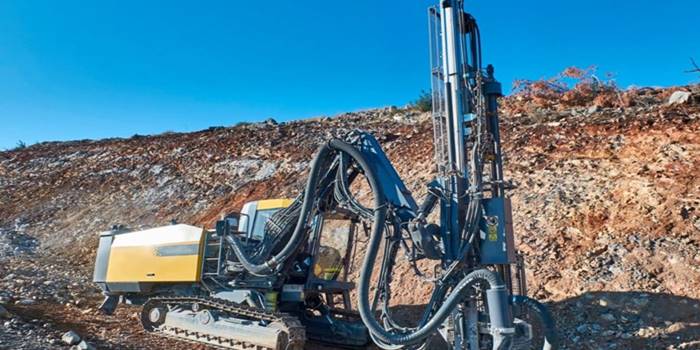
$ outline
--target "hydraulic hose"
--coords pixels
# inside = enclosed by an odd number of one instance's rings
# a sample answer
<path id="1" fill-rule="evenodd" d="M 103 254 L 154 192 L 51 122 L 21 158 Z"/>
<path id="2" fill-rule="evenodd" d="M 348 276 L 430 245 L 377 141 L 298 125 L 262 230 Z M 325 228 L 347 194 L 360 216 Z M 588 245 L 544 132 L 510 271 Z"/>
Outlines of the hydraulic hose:
<path id="1" fill-rule="evenodd" d="M 368 218 L 372 218 L 374 212 L 370 209 L 365 207 L 354 198 L 349 191 L 349 187 L 352 180 L 348 178 L 348 172 L 349 164 L 348 155 L 341 153 L 338 158 L 338 170 L 336 176 L 336 184 L 334 194 L 337 201 L 346 205 L 350 209 L 354 211 L 362 217 Z M 354 178 L 358 173 L 353 173 Z"/>
<path id="2" fill-rule="evenodd" d="M 386 331 L 374 318 L 368 304 L 365 293 L 368 287 L 367 283 L 361 276 L 359 300 L 358 304 L 361 317 L 374 337 L 384 343 L 390 344 L 413 345 L 424 341 L 438 329 L 450 315 L 458 304 L 463 301 L 470 289 L 477 283 L 485 283 L 490 286 L 489 294 L 507 296 L 507 291 L 505 286 L 495 274 L 488 270 L 478 270 L 469 274 L 458 284 L 445 301 L 426 324 L 410 333 L 397 334 Z M 503 311 L 496 307 L 495 310 L 490 309 L 489 314 L 492 324 L 492 328 L 497 334 L 505 335 L 512 332 L 512 327 L 494 327 L 493 324 L 497 323 L 509 326 L 509 320 L 499 312 Z"/>
<path id="3" fill-rule="evenodd" d="M 374 195 L 374 220 L 371 234 L 363 264 L 359 282 L 358 305 L 361 318 L 374 338 L 385 344 L 402 345 L 412 345 L 423 341 L 433 334 L 443 323 L 458 304 L 462 302 L 471 287 L 478 283 L 484 283 L 488 285 L 487 297 L 489 305 L 489 314 L 493 330 L 499 335 L 506 335 L 512 332 L 512 319 L 508 313 L 507 288 L 499 276 L 492 272 L 484 269 L 471 272 L 458 284 L 428 322 L 418 329 L 410 333 L 398 334 L 387 331 L 374 317 L 370 304 L 370 284 L 374 262 L 377 257 L 383 234 L 386 217 L 386 199 L 379 182 L 371 166 L 360 152 L 351 145 L 339 140 L 334 140 L 329 143 L 331 148 L 347 153 L 362 168 Z"/>
<path id="4" fill-rule="evenodd" d="M 321 174 L 325 171 L 332 152 L 344 153 L 354 160 L 362 170 L 370 185 L 374 198 L 373 219 L 372 230 L 359 281 L 358 303 L 360 315 L 372 336 L 379 344 L 406 345 L 413 345 L 424 341 L 433 334 L 451 314 L 456 306 L 462 302 L 475 284 L 480 283 L 489 286 L 486 292 L 492 333 L 494 340 L 494 349 L 499 349 L 508 342 L 512 333 L 512 317 L 509 312 L 506 286 L 497 274 L 485 269 L 472 271 L 458 283 L 438 310 L 420 327 L 409 332 L 397 333 L 386 330 L 375 318 L 370 303 L 369 293 L 373 268 L 382 241 L 387 217 L 388 203 L 374 169 L 361 152 L 352 145 L 335 138 L 326 145 L 320 147 L 312 163 L 297 224 L 288 244 L 277 254 L 262 264 L 255 264 L 247 256 L 240 242 L 230 236 L 226 238 L 243 267 L 254 275 L 265 276 L 275 273 L 277 266 L 287 260 L 296 250 L 305 234 L 309 216 L 317 199 L 315 197 Z"/>
<path id="5" fill-rule="evenodd" d="M 239 261 L 247 271 L 256 276 L 268 276 L 274 274 L 277 266 L 283 262 L 296 251 L 305 234 L 307 224 L 309 215 L 312 211 L 315 200 L 315 193 L 319 180 L 321 174 L 324 169 L 332 149 L 327 145 L 322 145 L 318 149 L 315 157 L 312 163 L 303 198 L 301 210 L 294 232 L 290 238 L 289 243 L 282 248 L 280 252 L 263 263 L 257 264 L 251 261 L 238 240 L 231 236 L 225 236 L 227 240 Z"/>
<path id="6" fill-rule="evenodd" d="M 513 305 L 523 307 L 533 312 L 534 315 L 540 320 L 543 331 L 544 339 L 543 350 L 554 350 L 558 349 L 558 335 L 555 322 L 548 309 L 541 303 L 529 297 L 520 295 L 512 296 L 511 301 Z"/>

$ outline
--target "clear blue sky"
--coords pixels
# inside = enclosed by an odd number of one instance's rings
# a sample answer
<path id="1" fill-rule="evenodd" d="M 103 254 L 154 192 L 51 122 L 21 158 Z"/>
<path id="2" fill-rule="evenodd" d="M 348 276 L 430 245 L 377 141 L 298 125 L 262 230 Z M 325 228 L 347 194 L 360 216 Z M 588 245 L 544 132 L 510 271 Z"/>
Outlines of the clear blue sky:
<path id="1" fill-rule="evenodd" d="M 14 146 L 19 139 L 31 144 L 38 141 L 78 139 L 196 130 L 216 125 L 231 125 L 242 120 L 260 120 L 270 117 L 287 120 L 388 105 L 404 105 L 429 86 L 426 8 L 434 2 L 422 0 L 276 1 L 64 1 L 0 0 L 0 149 Z M 474 0 L 467 3 L 482 27 L 485 61 L 495 64 L 498 76 L 507 87 L 513 79 L 551 76 L 569 65 L 598 65 L 600 73 L 615 72 L 620 86 L 688 84 L 698 78 L 682 72 L 690 68 L 689 56 L 700 58 L 700 3 L 696 0 L 674 0 L 506 1 Z"/>

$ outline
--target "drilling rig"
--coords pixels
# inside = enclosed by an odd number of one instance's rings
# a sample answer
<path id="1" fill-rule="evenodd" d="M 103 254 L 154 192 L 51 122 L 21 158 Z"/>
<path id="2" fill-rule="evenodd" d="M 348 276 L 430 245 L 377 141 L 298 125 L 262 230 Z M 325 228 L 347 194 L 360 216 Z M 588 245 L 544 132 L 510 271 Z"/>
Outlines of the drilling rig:
<path id="1" fill-rule="evenodd" d="M 171 225 L 144 231 L 132 231 L 119 227 L 101 234 L 94 279 L 107 295 L 101 309 L 112 313 L 119 301 L 142 305 L 141 321 L 147 331 L 179 339 L 231 349 L 301 349 L 307 340 L 348 348 L 361 348 L 373 343 L 384 349 L 552 349 L 557 347 L 554 323 L 546 307 L 527 296 L 524 265 L 515 248 L 510 199 L 506 193 L 514 187 L 504 178 L 498 108 L 501 89 L 492 66 L 482 64 L 480 31 L 475 19 L 464 10 L 463 0 L 444 0 L 429 9 L 433 136 L 437 177 L 428 184 L 427 197 L 418 205 L 373 135 L 359 129 L 321 145 L 311 163 L 305 189 L 295 200 L 254 202 L 245 206 L 243 212 L 227 214 L 212 230 L 185 225 Z M 391 287 L 397 262 L 403 258 L 419 276 L 427 279 L 417 266 L 420 260 L 433 260 L 435 268 L 429 280 L 433 285 L 432 294 L 415 326 L 403 326 L 392 316 Z M 352 252 L 356 250 L 363 228 L 367 237 L 358 281 L 348 281 Z M 370 187 L 372 204 L 364 203 L 354 196 L 351 185 L 365 181 Z M 357 297 L 352 305 L 351 292 L 356 288 Z"/>

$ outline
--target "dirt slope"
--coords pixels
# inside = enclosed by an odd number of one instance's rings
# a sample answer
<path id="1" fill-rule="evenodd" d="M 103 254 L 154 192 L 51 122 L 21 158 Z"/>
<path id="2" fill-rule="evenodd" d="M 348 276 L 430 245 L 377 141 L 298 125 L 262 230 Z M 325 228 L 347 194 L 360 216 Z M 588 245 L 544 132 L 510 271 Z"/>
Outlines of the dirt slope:
<path id="1" fill-rule="evenodd" d="M 533 100 L 511 97 L 504 101 L 503 127 L 507 174 L 518 186 L 513 195 L 518 246 L 527 259 L 531 295 L 547 301 L 555 312 L 568 348 L 699 348 L 700 342 L 700 219 L 700 100 L 693 98 L 680 104 L 667 105 L 670 90 L 648 89 L 625 95 L 625 106 L 608 106 L 594 102 L 572 106 L 562 102 L 538 107 Z M 0 348 L 44 348 L 54 346 L 62 331 L 75 329 L 101 348 L 191 348 L 185 345 L 150 337 L 139 332 L 134 309 L 124 308 L 113 318 L 96 315 L 94 309 L 100 294 L 90 283 L 97 233 L 119 223 L 132 227 L 161 225 L 171 220 L 209 226 L 224 212 L 237 209 L 247 200 L 294 195 L 301 189 L 307 165 L 316 147 L 329 138 L 359 127 L 375 132 L 407 184 L 419 199 L 432 175 L 432 131 L 429 115 L 406 109 L 389 108 L 281 124 L 272 122 L 215 128 L 199 132 L 118 139 L 39 144 L 24 149 L 0 153 L 0 301 L 14 316 L 0 321 Z M 397 282 L 397 297 L 401 304 L 419 304 L 430 286 L 417 287 L 409 274 Z M 404 306 L 408 312 L 417 306 Z"/>

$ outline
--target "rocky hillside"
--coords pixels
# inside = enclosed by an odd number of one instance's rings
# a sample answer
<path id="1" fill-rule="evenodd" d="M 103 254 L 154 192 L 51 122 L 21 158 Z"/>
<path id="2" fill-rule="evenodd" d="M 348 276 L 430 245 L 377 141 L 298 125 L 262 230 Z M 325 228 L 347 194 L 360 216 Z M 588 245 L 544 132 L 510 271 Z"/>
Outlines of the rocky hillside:
<path id="1" fill-rule="evenodd" d="M 555 312 L 568 348 L 700 348 L 700 198 L 700 92 L 697 86 L 673 89 L 640 89 L 592 99 L 528 91 L 504 99 L 503 127 L 507 174 L 519 187 L 512 193 L 519 250 L 525 254 L 531 295 L 546 300 Z M 61 333 L 73 329 L 99 348 L 190 348 L 140 333 L 135 309 L 123 308 L 113 317 L 98 316 L 94 310 L 100 295 L 90 282 L 98 232 L 118 223 L 132 227 L 161 225 L 171 220 L 209 226 L 224 212 L 235 210 L 248 200 L 297 194 L 302 186 L 307 166 L 316 147 L 325 140 L 358 127 L 374 132 L 410 188 L 421 198 L 432 175 L 432 129 L 429 115 L 410 109 L 388 108 L 279 124 L 273 121 L 229 127 L 216 127 L 193 133 L 174 133 L 118 139 L 37 144 L 23 149 L 0 153 L 0 325 L 0 347 L 34 349 L 59 346 Z M 420 293 L 404 293 L 398 299 L 407 304 L 420 303 Z"/>

